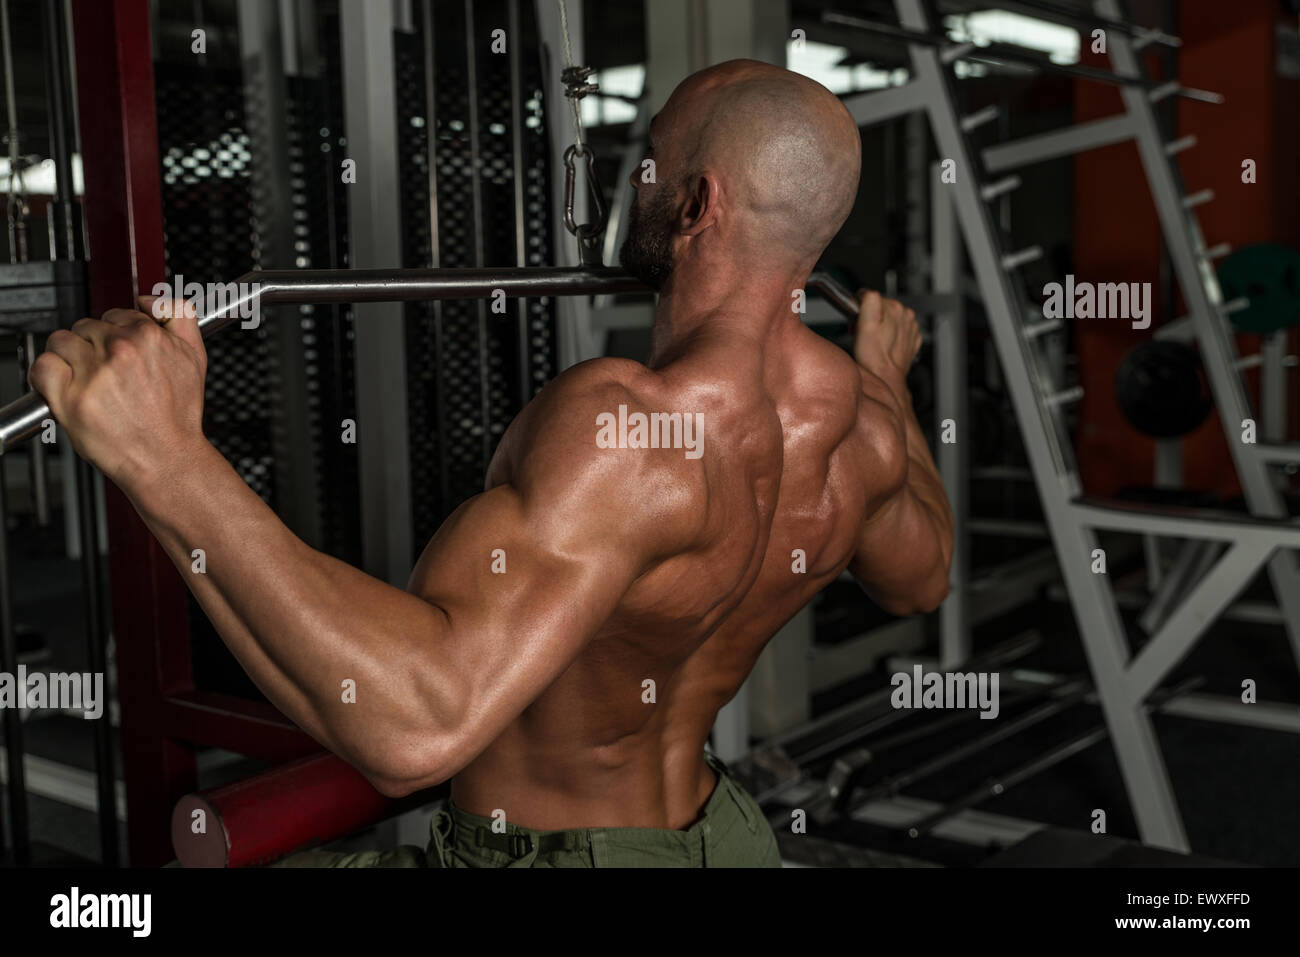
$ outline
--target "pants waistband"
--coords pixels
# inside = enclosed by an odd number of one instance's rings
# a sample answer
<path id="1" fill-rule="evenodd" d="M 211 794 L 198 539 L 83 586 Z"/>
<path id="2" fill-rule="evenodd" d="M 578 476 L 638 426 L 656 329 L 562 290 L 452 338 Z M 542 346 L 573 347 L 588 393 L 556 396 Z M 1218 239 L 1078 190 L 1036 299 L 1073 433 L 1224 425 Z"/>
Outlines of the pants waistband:
<path id="1" fill-rule="evenodd" d="M 717 782 L 697 821 L 683 831 L 640 828 L 584 828 L 544 831 L 523 827 L 506 821 L 502 832 L 502 822 L 466 811 L 449 800 L 432 822 L 429 855 L 432 866 L 447 866 L 447 855 L 459 848 L 471 854 L 483 848 L 505 855 L 512 862 L 506 866 L 529 866 L 537 857 L 560 853 L 592 854 L 593 836 L 616 832 L 672 836 L 687 850 L 698 843 L 702 849 L 709 832 L 709 821 L 738 809 L 752 833 L 757 827 L 753 810 L 733 792 L 738 788 L 724 762 L 706 750 L 705 762 L 717 775 Z"/>

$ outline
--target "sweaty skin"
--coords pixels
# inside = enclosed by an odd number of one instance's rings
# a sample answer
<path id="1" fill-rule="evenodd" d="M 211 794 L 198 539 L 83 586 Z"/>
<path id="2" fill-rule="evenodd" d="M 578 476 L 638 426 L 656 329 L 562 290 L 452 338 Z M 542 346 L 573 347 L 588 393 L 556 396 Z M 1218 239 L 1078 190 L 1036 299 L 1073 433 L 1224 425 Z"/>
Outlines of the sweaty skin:
<path id="1" fill-rule="evenodd" d="M 360 769 L 382 792 L 399 796 L 452 778 L 452 798 L 465 810 L 540 829 L 612 826 L 686 828 L 694 822 L 716 783 L 701 754 L 718 709 L 733 697 L 773 632 L 847 567 L 879 605 L 899 615 L 932 610 L 947 593 L 953 521 L 904 383 L 921 340 L 914 316 L 895 302 L 865 293 L 852 357 L 808 330 L 791 306 L 821 252 L 847 217 L 857 191 L 860 143 L 855 123 L 833 94 L 804 77 L 753 61 L 733 61 L 695 74 L 680 85 L 651 126 L 656 182 L 632 179 L 637 192 L 624 264 L 660 289 L 648 365 L 608 357 L 580 364 L 557 377 L 511 424 L 490 464 L 485 492 L 462 504 L 428 543 L 404 592 L 302 544 L 201 435 L 205 351 L 191 309 L 142 299 L 140 312 L 118 309 L 55 334 L 30 375 L 75 448 L 122 488 L 173 560 L 228 646 L 268 698 L 312 736 Z M 630 411 L 701 413 L 704 455 L 688 459 L 683 449 L 598 448 L 598 415 Z M 206 551 L 206 575 L 190 571 L 195 548 Z M 355 681 L 356 703 L 343 703 L 342 687 Z M 505 574 L 492 570 L 497 549 L 505 551 Z M 806 554 L 806 572 L 794 571 L 794 550 Z"/>

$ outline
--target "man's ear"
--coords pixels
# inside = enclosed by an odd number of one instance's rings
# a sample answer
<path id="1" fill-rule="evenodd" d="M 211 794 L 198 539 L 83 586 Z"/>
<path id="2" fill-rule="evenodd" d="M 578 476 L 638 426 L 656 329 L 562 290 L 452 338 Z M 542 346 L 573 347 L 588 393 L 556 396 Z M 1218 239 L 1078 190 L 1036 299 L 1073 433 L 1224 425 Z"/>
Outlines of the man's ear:
<path id="1" fill-rule="evenodd" d="M 718 213 L 720 197 L 719 185 L 716 176 L 707 170 L 695 177 L 690 183 L 690 188 L 679 222 L 679 231 L 682 235 L 691 236 L 698 235 L 714 223 Z"/>

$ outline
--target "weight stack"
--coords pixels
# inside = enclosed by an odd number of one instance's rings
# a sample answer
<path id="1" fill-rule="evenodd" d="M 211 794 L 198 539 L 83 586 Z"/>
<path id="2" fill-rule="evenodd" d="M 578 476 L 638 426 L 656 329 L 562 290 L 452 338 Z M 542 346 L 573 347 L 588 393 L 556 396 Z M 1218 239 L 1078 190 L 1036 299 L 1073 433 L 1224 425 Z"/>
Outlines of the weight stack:
<path id="1" fill-rule="evenodd" d="M 283 115 L 248 116 L 244 74 L 232 44 L 214 45 L 207 63 L 188 55 L 154 61 L 167 280 L 182 276 L 187 283 L 227 282 L 255 268 L 334 268 L 347 266 L 347 205 L 335 166 L 343 127 L 337 4 L 325 3 L 318 8 L 321 66 L 317 75 L 286 76 Z M 249 486 L 282 517 L 294 504 L 282 471 L 292 459 L 307 464 L 305 479 L 314 507 L 294 530 L 324 551 L 354 564 L 360 562 L 357 465 L 353 447 L 339 441 L 339 422 L 355 415 L 352 311 L 346 306 L 288 305 L 267 309 L 259 328 L 235 330 L 209 340 L 204 431 Z M 262 697 L 221 643 L 204 614 L 190 596 L 191 649 L 197 687 L 257 699 Z M 266 261 L 267 230 L 276 226 L 261 185 L 269 176 L 267 161 L 284 164 L 293 240 L 293 261 Z M 258 122 L 284 124 L 285 155 L 269 158 L 256 155 Z M 285 428 L 281 416 L 288 388 L 300 389 L 306 428 Z M 289 364 L 300 370 L 301 378 L 286 383 L 282 371 Z M 234 24 L 209 24 L 215 38 Z M 294 324 L 289 335 L 276 335 L 285 322 Z"/>
<path id="2" fill-rule="evenodd" d="M 517 230 L 523 233 L 526 266 L 553 263 L 550 149 L 533 3 L 517 2 L 520 36 L 505 36 L 515 55 L 492 52 L 485 38 L 510 22 L 507 0 L 476 2 L 469 14 L 461 0 L 434 0 L 432 42 L 427 45 L 423 4 L 415 4 L 415 33 L 396 35 L 403 267 L 517 266 Z M 406 305 L 408 422 L 415 551 L 417 555 L 447 515 L 466 499 L 480 492 L 490 457 L 512 417 L 557 371 L 557 339 L 551 299 L 507 300 L 506 314 L 493 314 L 488 303 L 477 301 L 420 302 Z M 516 182 L 523 182 L 522 216 L 516 212 Z M 513 87 L 520 91 L 519 123 L 512 110 Z M 512 80 L 512 64 L 519 64 L 517 81 Z"/>

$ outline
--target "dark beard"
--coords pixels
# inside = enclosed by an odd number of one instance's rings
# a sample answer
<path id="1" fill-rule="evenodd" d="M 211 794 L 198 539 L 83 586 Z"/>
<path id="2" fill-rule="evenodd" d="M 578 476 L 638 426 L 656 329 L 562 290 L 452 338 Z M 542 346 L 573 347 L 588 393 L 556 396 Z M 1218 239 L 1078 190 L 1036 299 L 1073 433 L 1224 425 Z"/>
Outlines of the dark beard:
<path id="1" fill-rule="evenodd" d="M 633 276 L 657 292 L 661 290 L 673 271 L 674 264 L 671 246 L 672 225 L 671 202 L 671 190 L 661 187 L 647 209 L 643 220 L 637 203 L 633 202 L 629 214 L 628 232 L 619 252 L 619 263 Z"/>

